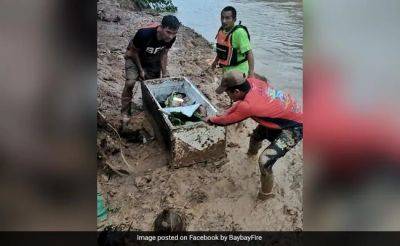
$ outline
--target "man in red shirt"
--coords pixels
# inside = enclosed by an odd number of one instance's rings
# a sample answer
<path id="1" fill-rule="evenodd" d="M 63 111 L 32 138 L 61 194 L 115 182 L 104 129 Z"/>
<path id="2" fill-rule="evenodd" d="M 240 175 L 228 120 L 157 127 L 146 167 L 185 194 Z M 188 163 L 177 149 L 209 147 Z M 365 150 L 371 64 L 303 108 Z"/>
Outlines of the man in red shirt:
<path id="1" fill-rule="evenodd" d="M 238 71 L 230 71 L 225 73 L 221 81 L 221 85 L 215 90 L 219 94 L 225 91 L 234 103 L 226 112 L 221 115 L 213 116 L 206 118 L 205 121 L 211 124 L 222 125 L 228 125 L 240 122 L 248 118 L 251 118 L 260 123 L 251 135 L 248 153 L 249 156 L 255 156 L 261 147 L 261 143 L 265 138 L 272 143 L 260 154 L 258 161 L 261 174 L 261 187 L 258 195 L 259 199 L 264 200 L 272 196 L 273 178 L 272 167 L 277 160 L 284 155 L 291 149 L 302 139 L 303 119 L 302 109 L 291 96 L 273 88 L 268 82 L 252 77 L 246 78 L 245 74 Z"/>

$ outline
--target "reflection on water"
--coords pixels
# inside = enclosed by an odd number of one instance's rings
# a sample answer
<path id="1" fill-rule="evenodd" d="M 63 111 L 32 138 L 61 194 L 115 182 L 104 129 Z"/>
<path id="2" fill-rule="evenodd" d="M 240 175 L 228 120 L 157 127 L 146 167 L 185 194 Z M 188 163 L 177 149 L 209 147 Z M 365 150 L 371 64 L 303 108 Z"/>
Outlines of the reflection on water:
<path id="1" fill-rule="evenodd" d="M 194 29 L 211 42 L 215 42 L 214 38 L 220 25 L 220 12 L 224 6 L 230 5 L 236 8 L 237 12 L 237 24 L 239 20 L 248 27 L 251 37 L 251 42 L 255 58 L 255 68 L 256 72 L 265 76 L 270 79 L 275 86 L 290 93 L 302 103 L 302 81 L 303 59 L 303 8 L 302 1 L 268 0 L 250 0 L 246 1 L 242 0 L 204 0 L 200 1 L 194 0 L 173 0 L 173 2 L 178 8 L 177 16 L 185 25 Z"/>

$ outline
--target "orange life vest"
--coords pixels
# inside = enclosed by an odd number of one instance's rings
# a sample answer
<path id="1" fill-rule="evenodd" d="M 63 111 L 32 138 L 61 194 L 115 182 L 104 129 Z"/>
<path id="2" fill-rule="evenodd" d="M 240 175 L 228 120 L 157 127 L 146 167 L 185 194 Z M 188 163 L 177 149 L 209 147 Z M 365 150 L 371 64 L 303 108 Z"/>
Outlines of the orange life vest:
<path id="1" fill-rule="evenodd" d="M 159 26 L 160 24 L 161 23 L 153 22 L 148 22 L 150 23 L 146 23 L 143 28 L 154 28 Z"/>
<path id="2" fill-rule="evenodd" d="M 250 36 L 248 31 L 246 27 L 240 24 L 232 28 L 232 30 L 227 33 L 224 32 L 222 26 L 218 31 L 216 38 L 217 42 L 216 47 L 217 56 L 219 60 L 218 59 L 218 64 L 221 66 L 235 66 L 247 61 L 246 57 L 241 60 L 238 60 L 238 50 L 237 48 L 233 48 L 232 42 L 232 38 L 233 32 L 237 30 L 239 28 L 243 28 L 246 32 L 248 36 L 248 37 L 250 41 Z"/>

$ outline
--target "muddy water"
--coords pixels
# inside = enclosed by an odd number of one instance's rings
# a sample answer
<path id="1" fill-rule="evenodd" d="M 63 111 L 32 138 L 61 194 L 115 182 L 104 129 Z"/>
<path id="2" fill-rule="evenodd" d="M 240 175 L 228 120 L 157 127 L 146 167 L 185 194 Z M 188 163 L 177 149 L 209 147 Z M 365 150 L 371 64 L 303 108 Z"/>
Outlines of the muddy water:
<path id="1" fill-rule="evenodd" d="M 265 0 L 204 0 L 200 1 L 196 0 L 173 0 L 173 2 L 178 8 L 176 15 L 185 25 L 194 29 L 209 41 L 213 43 L 217 31 L 220 26 L 220 12 L 222 8 L 228 5 L 234 6 L 237 11 L 237 23 L 240 19 L 243 25 L 247 26 L 250 32 L 252 46 L 255 57 L 255 68 L 256 72 L 269 78 L 274 85 L 279 88 L 289 92 L 300 102 L 302 102 L 302 82 L 303 60 L 303 8 L 302 1 L 278 0 L 267 1 Z"/>

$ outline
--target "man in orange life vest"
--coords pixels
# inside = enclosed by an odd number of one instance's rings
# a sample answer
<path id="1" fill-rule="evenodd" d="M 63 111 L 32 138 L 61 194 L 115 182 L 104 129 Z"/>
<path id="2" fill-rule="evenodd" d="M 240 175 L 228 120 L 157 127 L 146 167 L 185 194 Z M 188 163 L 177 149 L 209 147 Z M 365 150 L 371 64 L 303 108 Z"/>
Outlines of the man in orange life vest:
<path id="1" fill-rule="evenodd" d="M 152 79 L 169 76 L 167 69 L 167 53 L 175 41 L 178 30 L 180 26 L 180 23 L 176 17 L 171 15 L 165 15 L 162 20 L 161 25 L 155 23 L 147 27 L 138 30 L 128 46 L 125 55 L 125 64 L 126 82 L 121 97 L 122 131 L 128 122 L 131 114 L 131 102 L 133 95 L 133 89 L 136 81 L 141 80 Z"/>
<path id="2" fill-rule="evenodd" d="M 291 149 L 302 139 L 303 121 L 302 109 L 291 96 L 273 88 L 268 82 L 252 77 L 246 78 L 245 74 L 234 70 L 225 73 L 219 86 L 216 91 L 219 94 L 225 91 L 234 103 L 226 112 L 221 115 L 213 116 L 205 118 L 204 121 L 210 124 L 221 125 L 228 125 L 240 122 L 248 118 L 251 118 L 259 123 L 257 127 L 251 135 L 248 152 L 249 157 L 256 156 L 264 139 L 269 140 L 271 144 L 263 151 L 259 157 L 258 161 L 261 174 L 261 187 L 259 191 L 258 198 L 264 200 L 272 196 L 273 180 L 273 175 L 272 168 L 276 161 L 287 153 Z"/>
<path id="3" fill-rule="evenodd" d="M 231 6 L 226 6 L 221 12 L 221 21 L 222 25 L 217 34 L 216 38 L 217 42 L 216 47 L 217 54 L 210 68 L 214 69 L 218 65 L 223 68 L 224 73 L 225 72 L 233 70 L 237 70 L 251 77 L 254 73 L 254 59 L 250 44 L 250 36 L 247 28 L 239 23 L 239 25 L 235 25 L 236 17 L 236 10 Z"/>

